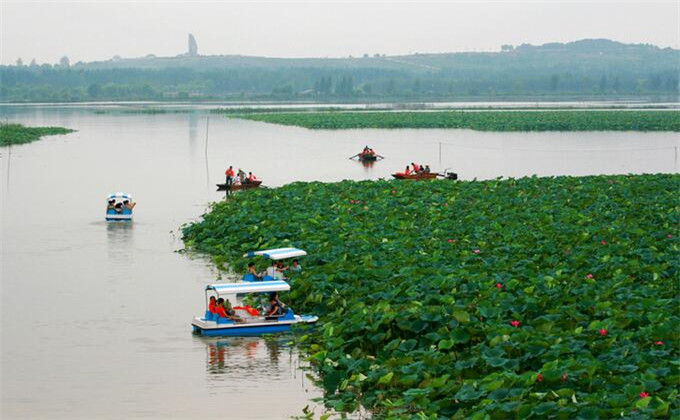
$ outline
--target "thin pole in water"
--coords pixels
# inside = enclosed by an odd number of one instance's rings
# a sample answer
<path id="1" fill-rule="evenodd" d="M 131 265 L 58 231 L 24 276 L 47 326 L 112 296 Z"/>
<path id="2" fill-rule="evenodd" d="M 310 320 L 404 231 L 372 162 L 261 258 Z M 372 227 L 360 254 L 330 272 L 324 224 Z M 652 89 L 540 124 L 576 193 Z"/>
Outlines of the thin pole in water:
<path id="1" fill-rule="evenodd" d="M 443 143 L 439 142 L 439 165 L 441 168 L 442 162 L 442 157 L 441 148 L 442 144 Z"/>

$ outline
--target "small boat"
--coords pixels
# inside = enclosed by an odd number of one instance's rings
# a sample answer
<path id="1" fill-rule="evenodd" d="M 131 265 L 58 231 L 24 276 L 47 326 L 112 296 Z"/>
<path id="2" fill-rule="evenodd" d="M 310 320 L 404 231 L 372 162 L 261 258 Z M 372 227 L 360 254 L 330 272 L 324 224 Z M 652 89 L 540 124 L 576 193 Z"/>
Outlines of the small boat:
<path id="1" fill-rule="evenodd" d="M 359 153 L 358 156 L 359 161 L 376 161 L 378 160 L 378 156 L 376 154 L 368 153 Z"/>
<path id="2" fill-rule="evenodd" d="M 313 315 L 296 315 L 291 308 L 286 307 L 283 315 L 273 316 L 264 316 L 263 312 L 246 304 L 243 299 L 246 295 L 288 291 L 291 286 L 283 280 L 273 281 L 227 283 L 207 285 L 205 289 L 206 310 L 203 317 L 195 317 L 191 324 L 194 333 L 204 336 L 249 336 L 290 331 L 293 324 L 314 324 L 318 321 L 318 317 Z M 243 322 L 237 322 L 211 313 L 207 308 L 209 301 L 209 295 L 218 297 L 224 297 L 229 300 L 236 314 Z"/>
<path id="3" fill-rule="evenodd" d="M 227 183 L 216 184 L 218 188 L 218 191 L 223 191 L 225 190 L 230 191 L 250 189 L 259 187 L 263 181 L 257 180 L 254 181 L 249 183 L 232 183 L 231 185 L 225 184 Z"/>
<path id="4" fill-rule="evenodd" d="M 107 196 L 107 200 L 106 221 L 132 221 L 133 211 L 131 208 L 127 208 L 125 205 L 132 202 L 132 197 L 130 194 L 122 192 L 115 192 L 117 193 L 112 193 Z"/>
<path id="5" fill-rule="evenodd" d="M 450 180 L 458 180 L 458 176 L 457 173 L 451 172 L 447 169 L 444 173 L 428 172 L 430 173 L 410 173 L 412 174 L 399 173 L 391 174 L 396 179 L 405 180 L 403 179 L 422 180 L 427 180 L 434 179 L 438 177 Z"/>
<path id="6" fill-rule="evenodd" d="M 396 173 L 391 175 L 397 179 L 406 179 L 421 180 L 434 179 L 440 174 L 434 173 L 424 173 L 410 174 L 400 173 Z"/>
<path id="7" fill-rule="evenodd" d="M 251 251 L 243 255 L 244 258 L 259 256 L 265 257 L 275 261 L 303 256 L 307 255 L 306 251 L 296 248 L 292 248 L 280 248 L 257 251 Z M 242 281 L 247 282 L 251 282 L 260 281 L 251 274 L 247 273 L 242 277 Z M 273 277 L 265 275 L 262 279 L 263 281 L 274 280 L 279 280 Z"/>

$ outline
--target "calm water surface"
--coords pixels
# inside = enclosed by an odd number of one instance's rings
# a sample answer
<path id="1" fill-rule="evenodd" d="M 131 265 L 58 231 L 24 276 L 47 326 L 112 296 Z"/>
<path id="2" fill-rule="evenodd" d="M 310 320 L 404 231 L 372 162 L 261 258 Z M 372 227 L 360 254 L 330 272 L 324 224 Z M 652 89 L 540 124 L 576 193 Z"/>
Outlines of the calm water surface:
<path id="1" fill-rule="evenodd" d="M 366 130 L 316 131 L 211 116 L 207 149 L 205 113 L 147 115 L 96 114 L 86 109 L 50 107 L 2 107 L 0 118 L 32 125 L 58 125 L 79 130 L 71 135 L 50 137 L 31 144 L 0 149 L 2 206 L 1 245 L 1 417 L 6 418 L 130 418 L 187 417 L 280 418 L 301 413 L 301 409 L 322 392 L 303 375 L 297 349 L 288 345 L 286 339 L 202 339 L 191 335 L 189 321 L 204 310 L 203 285 L 218 278 L 208 261 L 173 252 L 182 247 L 176 228 L 198 218 L 212 201 L 223 199 L 213 185 L 222 181 L 226 164 L 253 171 L 270 187 L 301 180 L 379 179 L 402 169 L 408 162 L 429 163 L 435 171 L 453 167 L 463 179 L 527 176 L 678 172 L 678 136 L 674 133 L 487 133 L 464 130 Z M 103 219 L 105 194 L 120 190 L 132 193 L 138 203 L 133 224 L 106 223 Z M 367 143 L 388 158 L 368 168 L 348 159 Z"/>

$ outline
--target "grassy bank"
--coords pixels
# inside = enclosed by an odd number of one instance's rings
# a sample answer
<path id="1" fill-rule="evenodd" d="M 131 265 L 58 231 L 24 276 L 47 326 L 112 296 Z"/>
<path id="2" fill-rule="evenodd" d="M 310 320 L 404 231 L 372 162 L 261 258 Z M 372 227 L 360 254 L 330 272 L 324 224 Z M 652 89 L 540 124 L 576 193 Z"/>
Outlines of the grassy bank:
<path id="1" fill-rule="evenodd" d="M 486 131 L 680 131 L 680 111 L 635 111 L 614 110 L 610 111 L 482 111 L 478 112 L 456 111 L 412 112 L 299 112 L 248 114 L 239 118 L 285 125 L 291 125 L 314 129 L 388 128 L 448 128 L 469 129 Z"/>
<path id="2" fill-rule="evenodd" d="M 182 230 L 187 247 L 212 255 L 218 266 L 225 262 L 243 272 L 246 261 L 240 257 L 246 250 L 294 245 L 310 252 L 302 261 L 305 271 L 293 281 L 293 290 L 283 299 L 298 311 L 320 315 L 322 323 L 317 331 L 298 339 L 323 379 L 328 407 L 351 412 L 360 403 L 377 413 L 399 417 L 419 413 L 459 418 L 572 417 L 592 418 L 680 416 L 678 400 L 680 319 L 678 312 L 679 243 L 677 236 L 680 213 L 677 197 L 679 175 L 539 178 L 476 182 L 435 181 L 428 183 L 390 181 L 292 184 L 278 189 L 253 190 L 214 205 L 201 221 Z"/>
<path id="3" fill-rule="evenodd" d="M 59 127 L 29 127 L 19 124 L 0 124 L 0 146 L 5 146 L 17 144 L 29 143 L 38 140 L 42 137 L 45 136 L 61 134 L 67 134 L 72 132 L 75 130 Z"/>

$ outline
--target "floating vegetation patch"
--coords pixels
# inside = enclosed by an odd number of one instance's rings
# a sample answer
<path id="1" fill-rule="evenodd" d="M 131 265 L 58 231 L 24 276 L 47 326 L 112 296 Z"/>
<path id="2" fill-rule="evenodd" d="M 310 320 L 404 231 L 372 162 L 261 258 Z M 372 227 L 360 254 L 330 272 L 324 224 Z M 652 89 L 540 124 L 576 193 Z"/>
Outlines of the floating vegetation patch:
<path id="1" fill-rule="evenodd" d="M 29 143 L 38 140 L 44 136 L 63 134 L 67 134 L 76 131 L 71 129 L 59 127 L 29 127 L 19 124 L 0 124 L 0 146 L 7 146 L 17 144 Z"/>
<path id="2" fill-rule="evenodd" d="M 415 112 L 301 112 L 253 114 L 240 116 L 241 118 L 278 124 L 298 126 L 313 129 L 393 128 L 425 128 L 470 129 L 482 131 L 675 131 L 680 131 L 680 111 L 624 111 L 620 110 L 602 111 L 495 111 L 437 111 Z"/>
<path id="3" fill-rule="evenodd" d="M 320 327 L 298 339 L 322 379 L 327 407 L 336 411 L 354 411 L 361 405 L 380 417 L 457 418 L 679 418 L 680 353 L 679 272 L 680 175 L 643 175 L 509 179 L 475 182 L 344 181 L 339 183 L 296 183 L 275 189 L 252 190 L 215 205 L 201 220 L 182 229 L 186 245 L 243 272 L 247 262 L 240 256 L 248 250 L 295 245 L 309 252 L 286 300 L 299 312 L 320 315 Z"/>

